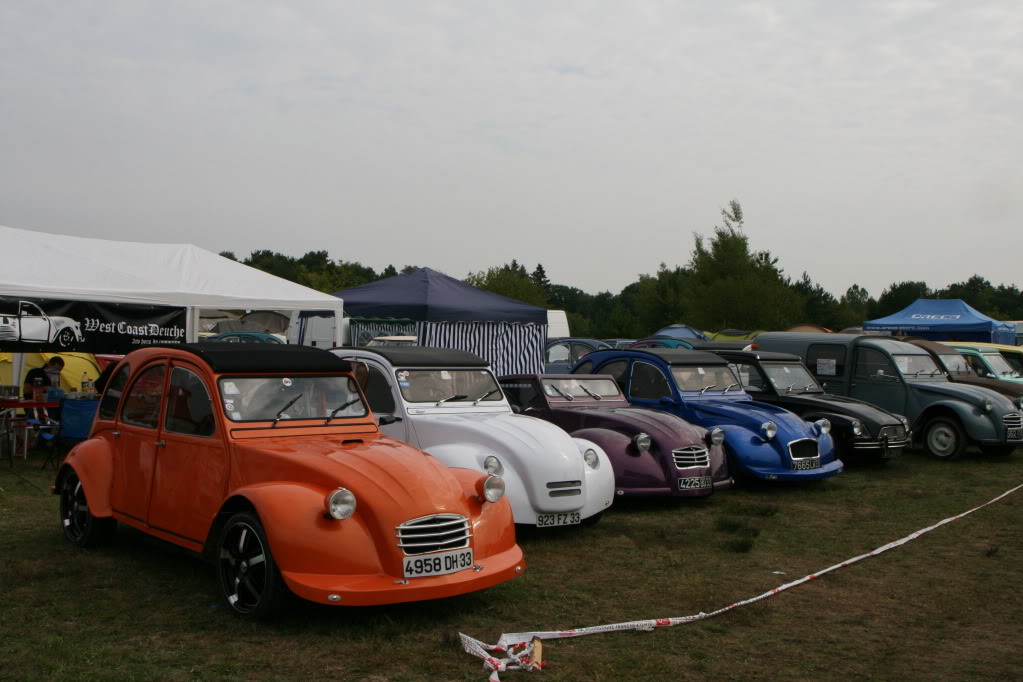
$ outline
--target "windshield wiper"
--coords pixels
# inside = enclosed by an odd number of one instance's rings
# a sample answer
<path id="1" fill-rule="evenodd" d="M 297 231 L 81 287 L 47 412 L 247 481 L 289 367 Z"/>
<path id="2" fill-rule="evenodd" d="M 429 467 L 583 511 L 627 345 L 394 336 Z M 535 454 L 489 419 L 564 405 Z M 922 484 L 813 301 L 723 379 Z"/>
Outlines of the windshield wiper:
<path id="1" fill-rule="evenodd" d="M 336 415 L 340 411 L 360 401 L 362 399 L 358 397 L 342 404 L 330 412 L 329 416 L 325 419 L 325 425 L 329 423 Z"/>
<path id="2" fill-rule="evenodd" d="M 734 387 L 738 387 L 740 385 L 737 383 L 733 383 L 726 386 L 723 392 L 727 393 L 730 389 Z"/>
<path id="3" fill-rule="evenodd" d="M 468 397 L 466 395 L 458 394 L 454 394 L 438 401 L 437 401 L 436 405 L 438 406 L 445 402 L 453 400 L 462 400 Z"/>
<path id="4" fill-rule="evenodd" d="M 304 393 L 300 393 L 287 403 L 281 410 L 276 413 L 275 418 L 272 423 L 272 428 L 274 428 L 288 408 L 295 404 L 298 400 L 302 398 L 303 394 Z"/>
<path id="5" fill-rule="evenodd" d="M 597 400 L 602 400 L 602 396 L 590 390 L 583 384 L 579 384 L 579 387 L 585 392 L 593 398 Z"/>
<path id="6" fill-rule="evenodd" d="M 495 387 L 484 394 L 472 402 L 474 406 L 499 390 L 499 388 Z"/>
<path id="7" fill-rule="evenodd" d="M 701 389 L 699 395 L 702 395 L 707 391 L 711 389 L 716 387 L 716 385 L 710 385 Z"/>
<path id="8" fill-rule="evenodd" d="M 786 394 L 792 393 L 791 392 L 794 385 L 795 384 L 789 384 L 786 389 Z"/>
<path id="9" fill-rule="evenodd" d="M 554 384 L 550 384 L 551 389 L 552 388 L 569 401 L 573 401 L 574 397 L 564 391 Z"/>

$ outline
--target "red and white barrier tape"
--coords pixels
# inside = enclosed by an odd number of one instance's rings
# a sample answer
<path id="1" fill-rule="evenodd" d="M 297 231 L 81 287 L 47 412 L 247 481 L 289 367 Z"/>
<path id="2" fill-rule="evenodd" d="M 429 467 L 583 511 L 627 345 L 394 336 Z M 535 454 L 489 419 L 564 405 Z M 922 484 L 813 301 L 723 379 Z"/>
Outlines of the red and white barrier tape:
<path id="1" fill-rule="evenodd" d="M 535 669 L 530 665 L 534 638 L 542 640 L 579 637 L 594 634 L 619 631 L 650 631 L 656 628 L 680 625 L 717 616 L 733 609 L 765 599 L 817 578 L 822 575 L 900 546 L 950 522 L 957 520 L 994 503 L 1023 488 L 1021 484 L 982 504 L 967 511 L 940 521 L 900 539 L 884 545 L 868 553 L 860 555 L 785 584 L 752 598 L 736 602 L 711 612 L 688 616 L 643 620 L 557 631 L 526 632 L 502 634 L 496 645 L 489 645 L 461 633 L 460 637 L 464 651 L 484 660 L 484 670 L 490 670 L 489 682 L 500 682 L 499 673 L 507 670 L 524 669 Z"/>

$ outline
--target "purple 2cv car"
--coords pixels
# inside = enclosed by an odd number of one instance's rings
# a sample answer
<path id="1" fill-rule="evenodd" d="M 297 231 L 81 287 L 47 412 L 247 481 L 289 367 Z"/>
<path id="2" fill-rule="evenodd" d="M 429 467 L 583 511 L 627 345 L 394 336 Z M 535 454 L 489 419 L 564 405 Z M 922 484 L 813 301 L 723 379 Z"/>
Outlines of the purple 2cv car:
<path id="1" fill-rule="evenodd" d="M 722 444 L 725 434 L 719 429 L 706 430 L 665 412 L 630 406 L 613 378 L 606 375 L 543 374 L 502 376 L 499 382 L 514 410 L 557 424 L 574 437 L 589 439 L 601 446 L 611 460 L 617 495 L 694 497 L 705 496 L 733 485 Z"/>

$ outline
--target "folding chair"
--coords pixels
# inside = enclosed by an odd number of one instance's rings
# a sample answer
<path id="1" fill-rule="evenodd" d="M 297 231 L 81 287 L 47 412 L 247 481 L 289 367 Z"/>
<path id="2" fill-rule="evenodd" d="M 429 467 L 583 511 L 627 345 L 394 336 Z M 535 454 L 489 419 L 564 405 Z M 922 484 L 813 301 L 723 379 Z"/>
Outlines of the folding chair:
<path id="1" fill-rule="evenodd" d="M 35 431 L 35 440 L 32 447 L 38 446 L 40 442 L 48 445 L 46 458 L 43 462 L 41 468 L 45 468 L 47 464 L 52 464 L 53 468 L 57 468 L 56 455 L 57 457 L 56 438 L 61 424 L 48 415 L 46 408 L 35 408 L 31 411 L 35 414 L 25 420 L 26 425 Z M 28 445 L 26 441 L 25 453 L 27 459 Z M 27 432 L 24 437 L 28 438 Z"/>

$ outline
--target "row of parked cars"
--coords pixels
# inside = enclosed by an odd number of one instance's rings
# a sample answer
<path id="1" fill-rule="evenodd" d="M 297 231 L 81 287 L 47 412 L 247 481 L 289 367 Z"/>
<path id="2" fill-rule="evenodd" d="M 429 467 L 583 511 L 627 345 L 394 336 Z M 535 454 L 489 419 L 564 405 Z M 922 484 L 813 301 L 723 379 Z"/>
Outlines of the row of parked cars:
<path id="1" fill-rule="evenodd" d="M 199 344 L 139 349 L 122 358 L 108 380 L 90 436 L 67 455 L 55 484 L 64 536 L 82 547 L 105 542 L 120 522 L 202 555 L 217 565 L 224 602 L 239 616 L 261 618 L 277 611 L 289 593 L 324 604 L 369 605 L 437 598 L 485 588 L 520 575 L 526 566 L 513 529 L 518 524 L 542 528 L 595 524 L 618 496 L 703 497 L 731 487 L 736 479 L 815 480 L 840 474 L 846 461 L 890 459 L 904 450 L 916 429 L 933 455 L 955 457 L 968 439 L 999 455 L 1023 441 L 1020 404 L 986 388 L 950 383 L 924 348 L 872 337 L 763 335 L 761 350 L 630 348 L 591 350 L 561 374 L 495 376 L 480 357 L 457 350 L 394 346 L 324 349 L 272 344 Z"/>

